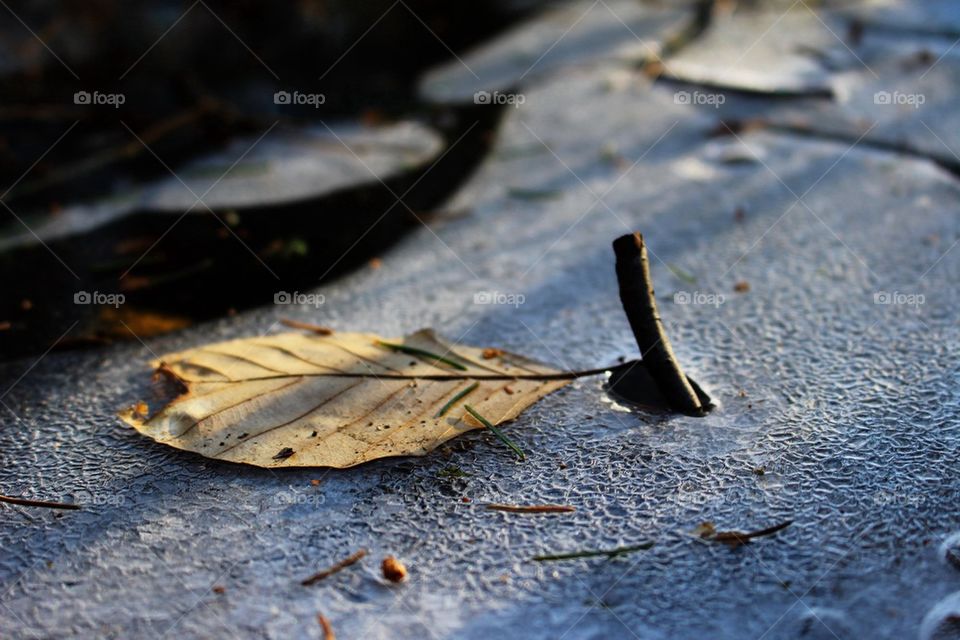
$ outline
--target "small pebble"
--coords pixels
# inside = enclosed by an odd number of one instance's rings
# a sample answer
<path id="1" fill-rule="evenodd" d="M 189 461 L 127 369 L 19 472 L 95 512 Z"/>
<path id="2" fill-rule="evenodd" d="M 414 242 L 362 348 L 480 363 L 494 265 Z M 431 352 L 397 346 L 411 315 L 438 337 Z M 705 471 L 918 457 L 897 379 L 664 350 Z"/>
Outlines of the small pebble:
<path id="1" fill-rule="evenodd" d="M 394 583 L 402 582 L 407 576 L 407 571 L 404 565 L 397 559 L 393 555 L 385 557 L 381 566 L 384 578 Z"/>

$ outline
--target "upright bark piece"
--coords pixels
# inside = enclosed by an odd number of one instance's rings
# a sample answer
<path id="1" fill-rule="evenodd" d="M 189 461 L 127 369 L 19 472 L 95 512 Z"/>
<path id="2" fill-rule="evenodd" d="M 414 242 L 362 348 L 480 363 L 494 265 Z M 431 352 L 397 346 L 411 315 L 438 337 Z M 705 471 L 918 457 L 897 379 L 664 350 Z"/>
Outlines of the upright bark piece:
<path id="1" fill-rule="evenodd" d="M 705 411 L 698 395 L 676 360 L 669 340 L 663 328 L 656 304 L 646 249 L 642 235 L 636 232 L 617 238 L 613 243 L 616 260 L 616 270 L 621 301 L 641 353 L 642 360 L 671 408 L 677 411 L 692 415 L 703 415 Z"/>

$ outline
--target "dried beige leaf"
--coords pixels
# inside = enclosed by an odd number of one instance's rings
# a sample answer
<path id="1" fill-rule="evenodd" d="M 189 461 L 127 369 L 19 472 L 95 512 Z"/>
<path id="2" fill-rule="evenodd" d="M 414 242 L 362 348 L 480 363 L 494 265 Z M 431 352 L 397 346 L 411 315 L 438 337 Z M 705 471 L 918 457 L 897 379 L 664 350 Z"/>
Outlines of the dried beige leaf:
<path id="1" fill-rule="evenodd" d="M 513 419 L 539 399 L 570 382 L 562 372 L 506 351 L 491 359 L 484 359 L 484 349 L 445 343 L 427 328 L 400 339 L 384 339 L 369 333 L 334 333 L 329 335 L 289 333 L 222 342 L 166 355 L 151 365 L 182 383 L 186 391 L 149 418 L 138 413 L 136 406 L 119 413 L 122 419 L 143 434 L 159 442 L 211 458 L 272 468 L 317 466 L 345 468 L 382 457 L 423 455 L 466 431 L 484 427 L 462 407 L 467 402 L 494 426 Z M 388 348 L 385 344 L 399 344 L 415 353 Z"/>

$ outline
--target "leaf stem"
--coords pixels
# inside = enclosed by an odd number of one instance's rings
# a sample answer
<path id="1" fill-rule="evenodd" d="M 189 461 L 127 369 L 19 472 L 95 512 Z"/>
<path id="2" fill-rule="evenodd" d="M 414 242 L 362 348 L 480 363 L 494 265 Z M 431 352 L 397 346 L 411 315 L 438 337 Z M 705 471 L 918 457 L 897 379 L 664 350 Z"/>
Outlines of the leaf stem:
<path id="1" fill-rule="evenodd" d="M 382 341 L 376 341 L 379 345 L 396 351 L 409 354 L 433 359 L 433 360 L 444 363 L 458 370 L 466 371 L 468 368 L 460 363 L 440 355 L 435 354 L 426 350 L 402 344 L 390 343 Z"/>
<path id="2" fill-rule="evenodd" d="M 464 409 L 480 422 L 504 443 L 516 453 L 520 461 L 525 461 L 525 454 L 520 448 L 497 428 L 485 418 L 478 413 L 472 406 L 464 404 Z"/>
<path id="3" fill-rule="evenodd" d="M 441 374 L 414 374 L 339 372 L 325 373 L 311 373 L 297 374 L 309 377 L 370 378 L 385 379 L 434 380 L 438 381 L 447 380 L 463 380 L 467 378 L 481 380 L 533 380 L 540 381 L 563 380 L 570 380 L 599 375 L 633 367 L 640 361 L 634 360 L 611 366 L 574 371 L 564 371 L 546 374 L 486 374 L 482 372 L 472 372 L 468 375 L 455 373 Z M 269 380 L 289 377 L 288 373 L 279 375 L 253 376 L 243 378 L 244 382 L 259 380 Z M 176 379 L 177 375 L 171 374 Z"/>

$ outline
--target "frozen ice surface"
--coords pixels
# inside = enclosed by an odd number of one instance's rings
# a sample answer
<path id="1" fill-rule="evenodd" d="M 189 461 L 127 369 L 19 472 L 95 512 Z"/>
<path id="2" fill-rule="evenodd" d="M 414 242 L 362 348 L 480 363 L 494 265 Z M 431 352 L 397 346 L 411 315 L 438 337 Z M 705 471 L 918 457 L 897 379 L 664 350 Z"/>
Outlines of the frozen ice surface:
<path id="1" fill-rule="evenodd" d="M 196 215 L 209 215 L 209 210 L 248 209 L 315 198 L 377 180 L 387 180 L 412 168 L 426 164 L 437 156 L 442 146 L 441 136 L 429 128 L 412 120 L 380 126 L 366 126 L 356 122 L 335 122 L 304 127 L 274 126 L 269 134 L 235 139 L 225 148 L 188 162 L 175 176 L 165 176 L 143 185 L 88 203 L 71 204 L 49 215 L 39 214 L 30 220 L 30 230 L 22 229 L 0 240 L 0 251 L 41 241 L 46 242 L 91 230 L 138 211 L 177 217 L 187 210 Z"/>
<path id="2" fill-rule="evenodd" d="M 696 21 L 696 13 L 676 2 L 636 2 L 632 0 L 608 0 L 604 2 L 578 0 L 562 3 L 512 28 L 498 37 L 427 73 L 420 83 L 419 90 L 425 99 L 440 103 L 482 100 L 497 101 L 497 93 L 505 92 L 504 99 L 513 91 L 526 87 L 538 80 L 573 66 L 594 64 L 598 61 L 637 61 L 654 59 L 662 53 L 665 41 L 693 27 Z"/>

